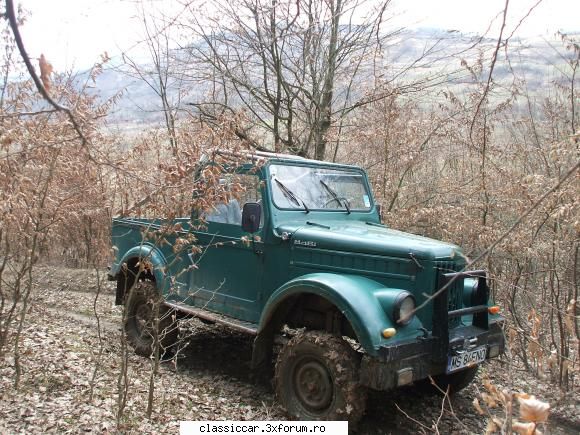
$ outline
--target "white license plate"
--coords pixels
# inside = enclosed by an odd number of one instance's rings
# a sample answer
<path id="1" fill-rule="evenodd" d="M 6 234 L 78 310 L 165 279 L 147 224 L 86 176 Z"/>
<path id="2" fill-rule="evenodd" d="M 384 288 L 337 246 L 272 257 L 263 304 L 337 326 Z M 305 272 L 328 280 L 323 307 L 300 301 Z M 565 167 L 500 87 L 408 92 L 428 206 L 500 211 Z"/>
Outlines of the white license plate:
<path id="1" fill-rule="evenodd" d="M 464 368 L 469 367 L 482 363 L 486 358 L 487 349 L 485 346 L 469 351 L 464 351 L 456 355 L 450 356 L 448 358 L 447 373 L 451 373 L 460 370 Z"/>

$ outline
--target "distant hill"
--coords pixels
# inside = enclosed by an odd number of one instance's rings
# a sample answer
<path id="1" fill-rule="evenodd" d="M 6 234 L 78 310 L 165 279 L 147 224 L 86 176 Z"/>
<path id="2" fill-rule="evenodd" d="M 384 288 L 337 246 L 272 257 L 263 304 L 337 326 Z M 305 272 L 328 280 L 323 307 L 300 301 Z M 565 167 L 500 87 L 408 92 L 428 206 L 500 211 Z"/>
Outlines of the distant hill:
<path id="1" fill-rule="evenodd" d="M 495 39 L 481 37 L 476 35 L 444 30 L 425 29 L 407 30 L 391 41 L 383 51 L 384 76 L 399 83 L 424 78 L 439 77 L 437 81 L 459 93 L 471 80 L 465 68 L 461 66 L 462 59 L 472 65 L 480 52 L 484 57 L 484 66 L 488 68 L 490 58 L 497 43 Z M 508 62 L 502 47 L 494 72 L 495 82 L 512 83 L 514 76 L 526 82 L 528 91 L 532 94 L 538 94 L 561 76 L 558 70 L 562 68 L 571 53 L 566 51 L 562 43 L 556 39 L 549 41 L 541 38 L 523 39 L 514 38 L 509 41 Z M 97 79 L 95 89 L 104 100 L 121 91 L 124 95 L 109 116 L 109 124 L 125 129 L 139 128 L 139 125 L 161 122 L 163 117 L 159 98 L 151 88 L 141 80 L 128 76 L 115 67 L 108 67 Z M 200 99 L 202 92 L 198 88 L 182 99 L 182 104 Z M 484 70 L 481 75 L 482 79 L 487 77 L 488 72 Z M 79 80 L 86 76 L 87 72 L 79 73 Z M 177 89 L 172 89 L 170 93 L 176 96 Z"/>

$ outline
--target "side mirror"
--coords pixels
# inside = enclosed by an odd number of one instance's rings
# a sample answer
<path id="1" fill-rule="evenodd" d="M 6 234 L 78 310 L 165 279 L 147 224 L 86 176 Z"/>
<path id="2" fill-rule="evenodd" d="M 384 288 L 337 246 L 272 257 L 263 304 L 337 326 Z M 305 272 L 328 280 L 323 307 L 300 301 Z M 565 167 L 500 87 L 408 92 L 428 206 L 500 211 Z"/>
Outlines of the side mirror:
<path id="1" fill-rule="evenodd" d="M 259 229 L 261 217 L 261 204 L 252 202 L 244 203 L 242 214 L 242 228 L 244 232 L 251 233 L 255 233 Z"/>

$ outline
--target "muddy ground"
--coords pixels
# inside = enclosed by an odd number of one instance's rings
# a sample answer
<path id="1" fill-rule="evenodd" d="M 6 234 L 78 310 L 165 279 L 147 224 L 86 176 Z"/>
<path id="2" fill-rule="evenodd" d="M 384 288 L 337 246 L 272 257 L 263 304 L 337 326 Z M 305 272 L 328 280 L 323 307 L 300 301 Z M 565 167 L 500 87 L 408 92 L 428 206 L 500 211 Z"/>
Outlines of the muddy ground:
<path id="1" fill-rule="evenodd" d="M 104 280 L 106 273 L 87 270 L 41 267 L 36 274 L 33 302 L 28 311 L 21 346 L 22 375 L 18 390 L 14 389 L 14 359 L 10 357 L 0 361 L 0 433 L 92 432 L 109 433 L 178 433 L 180 420 L 286 420 L 286 415 L 276 402 L 269 372 L 255 373 L 250 368 L 252 338 L 217 327 L 195 321 L 189 324 L 187 345 L 176 363 L 163 363 L 155 380 L 154 406 L 151 420 L 145 416 L 152 361 L 130 354 L 128 374 L 130 381 L 128 400 L 122 416 L 118 418 L 118 383 L 121 364 L 120 351 L 120 308 L 114 306 L 114 284 Z M 433 396 L 426 396 L 411 387 L 394 393 L 371 392 L 367 410 L 355 433 L 369 435 L 431 433 L 485 433 L 489 418 L 476 412 L 473 402 L 483 390 L 483 378 L 489 379 L 499 387 L 530 393 L 552 404 L 550 423 L 542 431 L 555 434 L 580 433 L 580 407 L 576 392 L 564 392 L 548 383 L 539 381 L 505 359 L 485 364 L 474 383 L 449 401 Z M 97 328 L 95 307 L 101 329 Z M 494 410 L 501 418 L 502 410 Z M 100 293 L 95 305 L 97 289 Z"/>

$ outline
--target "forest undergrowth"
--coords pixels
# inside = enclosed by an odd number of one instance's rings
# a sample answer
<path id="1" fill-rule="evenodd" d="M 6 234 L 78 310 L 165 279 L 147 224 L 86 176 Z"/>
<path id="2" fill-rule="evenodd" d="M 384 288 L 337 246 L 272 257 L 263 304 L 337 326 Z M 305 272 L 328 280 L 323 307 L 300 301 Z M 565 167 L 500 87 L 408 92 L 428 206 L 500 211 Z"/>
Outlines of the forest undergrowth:
<path id="1" fill-rule="evenodd" d="M 42 56 L 37 75 L 14 29 L 25 24 L 25 14 L 9 2 L 1 17 L 3 50 L 0 64 L 0 432 L 40 431 L 174 431 L 177 419 L 284 419 L 267 382 L 255 383 L 249 370 L 211 369 L 209 362 L 195 362 L 194 350 L 210 339 L 251 350 L 243 337 L 226 338 L 217 330 L 197 325 L 201 338 L 193 334 L 184 361 L 160 365 L 129 355 L 114 326 L 123 315 L 112 303 L 112 289 L 103 271 L 113 258 L 110 237 L 111 218 L 120 215 L 158 217 L 167 224 L 162 234 L 144 235 L 161 240 L 175 230 L 172 219 L 189 215 L 193 207 L 205 211 L 236 192 L 225 192 L 216 173 L 209 172 L 204 191 L 192 200 L 195 167 L 202 156 L 218 149 L 247 153 L 258 148 L 314 155 L 314 148 L 284 146 L 282 126 L 274 135 L 260 115 L 244 109 L 201 113 L 192 106 L 171 106 L 164 89 L 159 90 L 165 116 L 160 125 L 144 125 L 141 133 L 132 136 L 107 128 L 107 116 L 124 92 L 103 101 L 94 90 L 96 79 L 110 61 L 106 53 L 82 80 L 76 74 L 56 72 Z M 320 117 L 315 125 L 300 124 L 304 112 L 296 112 L 293 128 L 306 130 L 324 124 L 316 157 L 359 165 L 368 171 L 376 199 L 382 204 L 382 219 L 390 227 L 462 245 L 474 268 L 487 269 L 493 297 L 506 319 L 507 353 L 499 361 L 487 365 L 474 384 L 456 402 L 396 393 L 388 405 L 372 405 L 361 425 L 361 433 L 375 433 L 386 422 L 402 428 L 412 420 L 414 432 L 528 432 L 577 430 L 580 380 L 579 341 L 580 124 L 578 88 L 579 42 L 572 37 L 560 34 L 561 63 L 548 89 L 529 90 L 525 77 L 514 76 L 511 83 L 494 82 L 492 72 L 500 46 L 491 59 L 482 51 L 458 61 L 464 80 L 460 89 L 447 83 L 425 86 L 421 99 L 379 76 L 361 85 L 361 104 Z M 167 79 L 175 71 L 166 63 L 155 70 Z M 565 423 L 545 427 L 549 414 Z M 274 119 L 287 120 L 288 114 L 279 108 Z M 507 39 L 498 38 L 505 44 L 504 62 L 509 65 Z M 210 94 L 217 108 L 221 93 Z M 180 248 L 196 241 L 179 239 Z"/>

